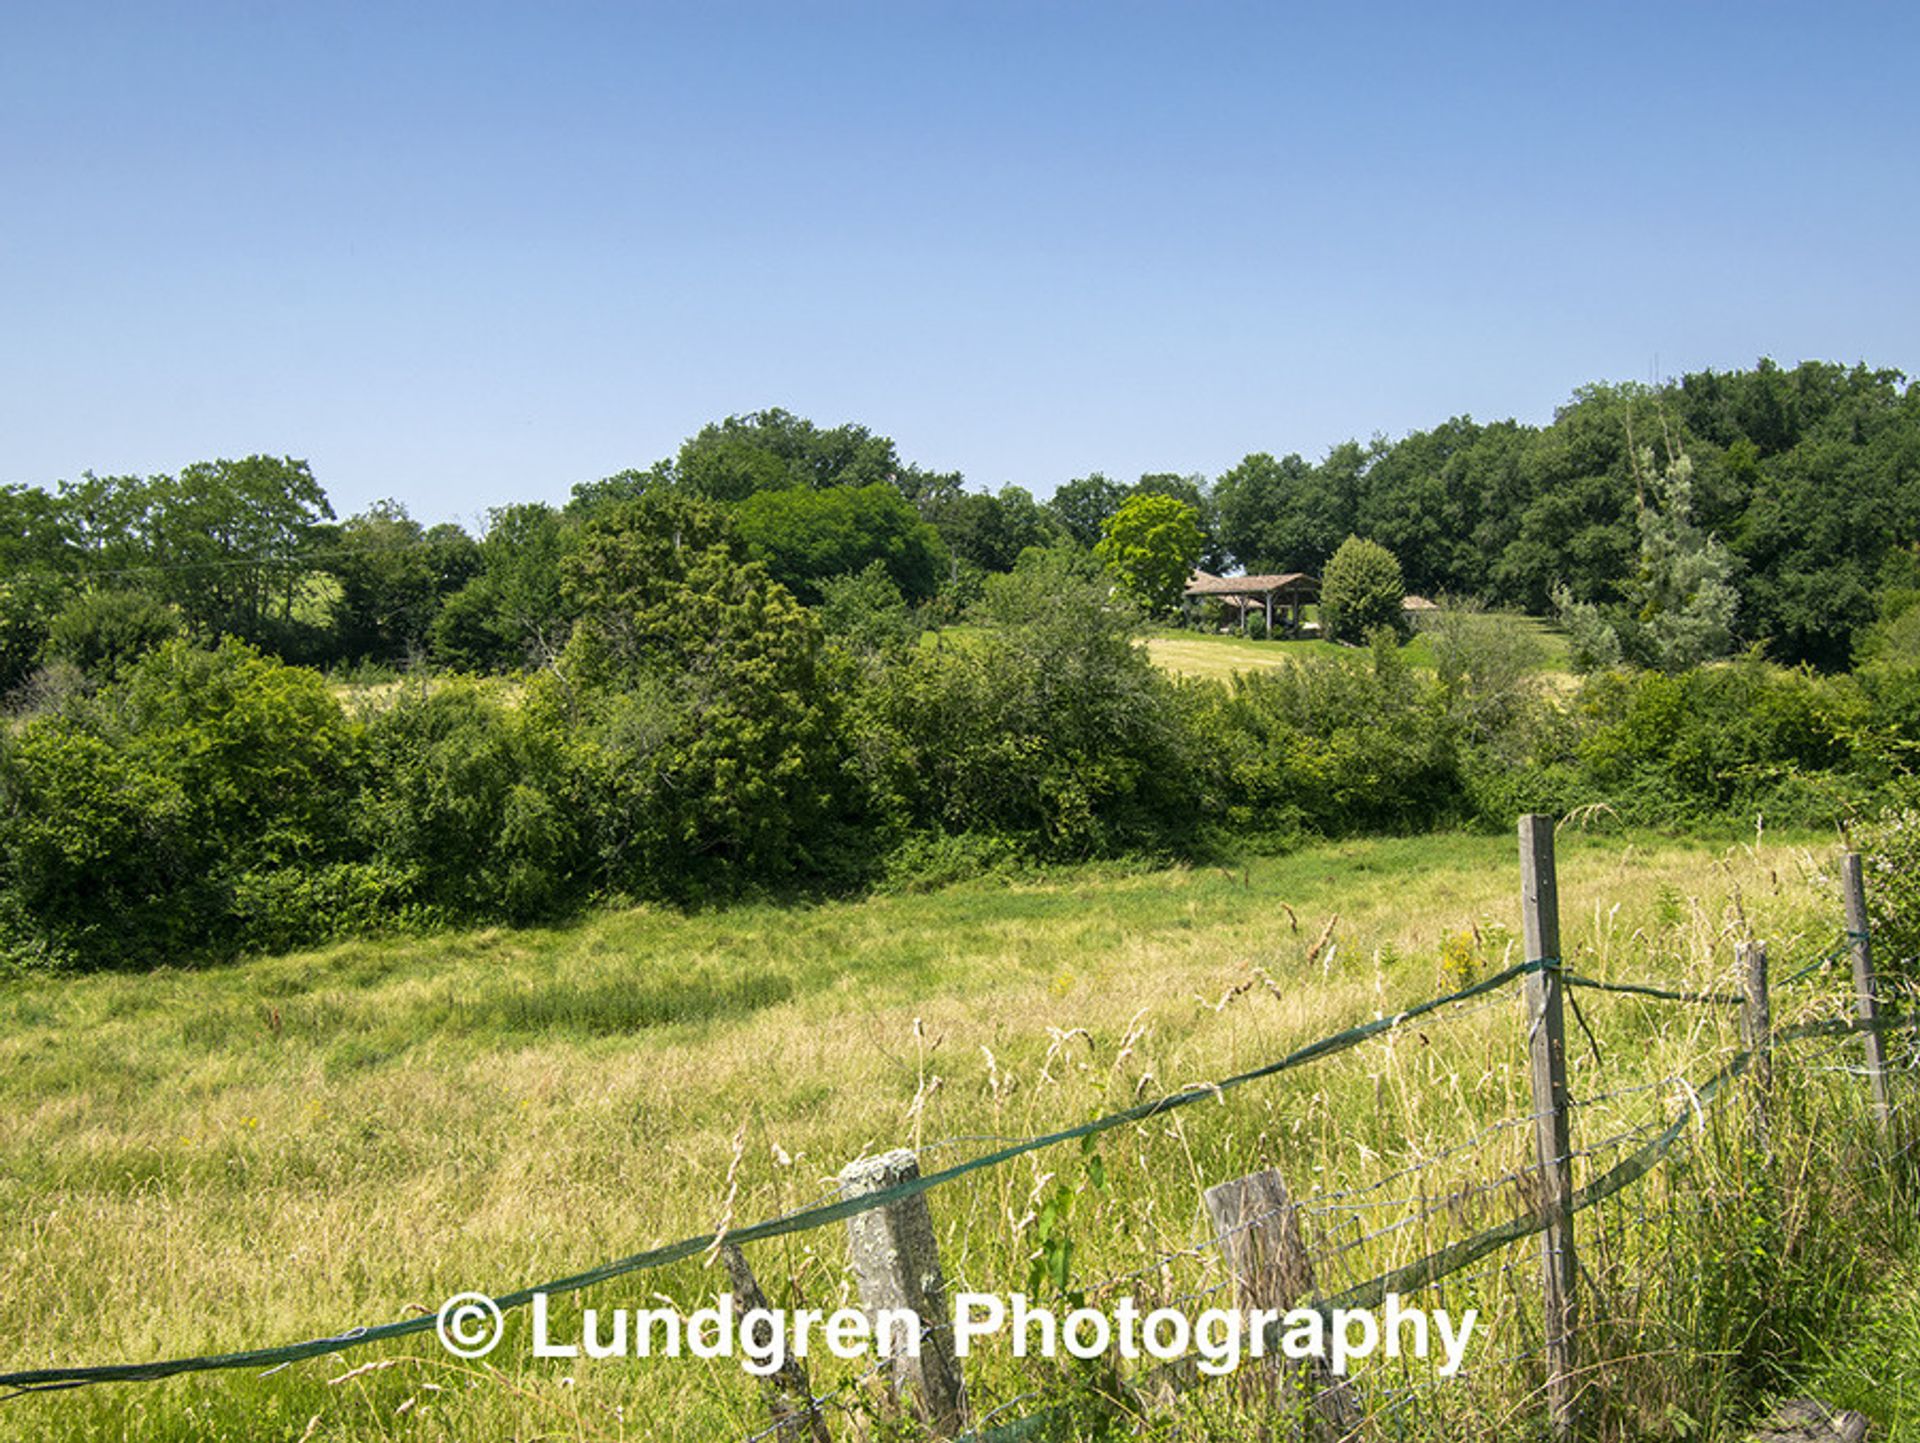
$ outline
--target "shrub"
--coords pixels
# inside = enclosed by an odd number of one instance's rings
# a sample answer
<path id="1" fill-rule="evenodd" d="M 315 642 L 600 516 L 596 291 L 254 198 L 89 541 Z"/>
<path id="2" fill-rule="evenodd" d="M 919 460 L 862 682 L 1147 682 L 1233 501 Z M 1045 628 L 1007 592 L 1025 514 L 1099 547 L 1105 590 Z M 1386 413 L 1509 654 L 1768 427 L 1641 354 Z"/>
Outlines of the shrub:
<path id="1" fill-rule="evenodd" d="M 829 578 L 820 584 L 821 601 L 816 613 L 825 634 L 860 655 L 887 651 L 906 645 L 916 633 L 915 619 L 905 599 L 882 562 L 874 561 L 861 571 Z"/>
<path id="2" fill-rule="evenodd" d="M 367 776 L 356 813 L 357 831 L 367 851 L 389 870 L 381 878 L 393 891 L 446 916 L 527 921 L 555 915 L 582 894 L 574 813 L 562 800 L 562 764 L 552 737 L 533 720 L 507 708 L 474 682 L 458 682 L 426 692 L 411 688 L 369 719 Z"/>
<path id="3" fill-rule="evenodd" d="M 1785 670 L 1750 660 L 1673 675 L 1617 672 L 1595 675 L 1582 689 L 1576 709 L 1589 730 L 1577 750 L 1592 800 L 1607 800 L 1628 820 L 1659 821 L 1767 809 L 1782 820 L 1817 823 L 1835 820 L 1807 779 L 1846 773 L 1856 764 L 1856 744 L 1870 715 L 1867 700 L 1850 679 L 1823 679 L 1808 671 Z"/>
<path id="4" fill-rule="evenodd" d="M 1363 642 L 1374 630 L 1385 628 L 1399 634 L 1403 629 L 1404 585 L 1399 561 L 1386 548 L 1370 540 L 1349 535 L 1328 561 L 1322 581 L 1320 616 L 1325 635 L 1331 640 L 1349 643 Z"/>
<path id="5" fill-rule="evenodd" d="M 557 727 L 580 734 L 585 743 L 576 755 L 610 885 L 648 895 L 694 899 L 839 871 L 830 855 L 844 844 L 837 820 L 845 784 L 837 722 L 838 698 L 817 622 L 758 562 L 744 561 L 723 514 L 682 497 L 662 496 L 628 504 L 588 523 L 568 584 L 582 614 L 557 679 L 538 694 Z"/>
<path id="6" fill-rule="evenodd" d="M 96 591 L 72 599 L 52 620 L 45 649 L 47 660 L 73 665 L 94 682 L 110 680 L 135 660 L 180 633 L 181 623 L 175 610 L 143 592 Z"/>
<path id="7" fill-rule="evenodd" d="M 1466 814 L 1458 760 L 1444 717 L 1444 701 L 1438 686 L 1410 668 L 1385 637 L 1366 654 L 1309 660 L 1264 672 L 1236 676 L 1230 684 L 1183 687 L 1189 720 L 1208 768 L 1212 813 L 1235 835 L 1264 834 L 1277 840 L 1301 833 L 1332 835 L 1364 830 L 1424 827 Z"/>
<path id="8" fill-rule="evenodd" d="M 236 640 L 204 652 L 176 639 L 133 664 L 118 684 L 26 724 L 0 757 L 0 890 L 16 923 L 81 966 L 107 966 L 224 954 L 236 948 L 242 929 L 234 897 L 242 873 L 327 864 L 344 854 L 361 738 L 317 675 L 268 659 Z"/>
<path id="9" fill-rule="evenodd" d="M 1138 848 L 1157 850 L 1191 834 L 1196 799 L 1189 741 L 1180 726 L 1174 686 L 1135 644 L 1138 615 L 1070 554 L 1033 550 L 1007 575 L 989 578 L 977 618 L 991 626 L 984 636 L 915 652 L 873 678 L 857 698 L 853 730 L 865 788 L 913 829 L 1010 838 L 1038 857 L 1083 858 Z"/>

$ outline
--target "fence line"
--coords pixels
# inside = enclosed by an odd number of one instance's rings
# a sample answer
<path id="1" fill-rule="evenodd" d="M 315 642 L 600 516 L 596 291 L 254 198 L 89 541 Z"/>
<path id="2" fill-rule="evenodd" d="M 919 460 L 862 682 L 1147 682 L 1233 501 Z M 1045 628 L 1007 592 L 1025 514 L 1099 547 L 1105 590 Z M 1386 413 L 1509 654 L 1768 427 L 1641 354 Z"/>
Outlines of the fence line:
<path id="1" fill-rule="evenodd" d="M 1415 1291 L 1455 1276 L 1510 1245 L 1543 1233 L 1562 1242 L 1563 1262 L 1550 1241 L 1545 1262 L 1561 1279 L 1563 1325 L 1549 1328 L 1542 1345 L 1504 1361 L 1548 1357 L 1550 1413 L 1560 1432 L 1571 1428 L 1572 1218 L 1630 1188 L 1649 1174 L 1761 1058 L 1787 1047 L 1823 1039 L 1869 1039 L 1865 1074 L 1875 1085 L 1876 1109 L 1885 1125 L 1887 1068 L 1879 1035 L 1912 1026 L 1911 1018 L 1875 1012 L 1866 934 L 1854 915 L 1863 906 L 1851 891 L 1843 941 L 1790 974 L 1780 986 L 1794 985 L 1850 954 L 1864 971 L 1863 1002 L 1855 1017 L 1802 1023 L 1767 1034 L 1762 1042 L 1733 1051 L 1718 1072 L 1696 1088 L 1681 1074 L 1573 1099 L 1567 1091 L 1557 1016 L 1558 989 L 1567 986 L 1695 1006 L 1751 1006 L 1751 995 L 1677 990 L 1643 982 L 1596 979 L 1569 972 L 1560 961 L 1550 822 L 1541 841 L 1538 819 L 1530 818 L 1536 865 L 1528 866 L 1529 950 L 1543 953 L 1460 989 L 1315 1039 L 1261 1066 L 1045 1134 L 1008 1138 L 987 1134 L 957 1135 L 927 1149 L 989 1140 L 1003 1145 L 943 1169 L 808 1206 L 761 1222 L 687 1238 L 493 1299 L 503 1313 L 527 1305 L 538 1294 L 566 1293 L 698 1256 L 721 1247 L 805 1232 L 905 1204 L 969 1175 L 1046 1148 L 1150 1120 L 1350 1049 L 1447 1008 L 1463 1009 L 1465 1003 L 1524 981 L 1533 1004 L 1537 1094 L 1531 1111 L 1485 1126 L 1474 1136 L 1363 1186 L 1290 1201 L 1237 1223 L 1234 1232 L 1269 1224 L 1280 1214 L 1324 1218 L 1338 1213 L 1356 1227 L 1365 1211 L 1416 1205 L 1421 1211 L 1315 1254 L 1299 1251 L 1303 1267 L 1448 1213 L 1464 1220 L 1467 1206 L 1533 1179 L 1562 1179 L 1562 1194 L 1548 1181 L 1537 1205 L 1307 1305 L 1323 1313 L 1376 1306 L 1389 1294 Z M 4 1399 L 107 1382 L 151 1381 L 188 1373 L 244 1368 L 276 1371 L 294 1362 L 429 1331 L 438 1319 L 422 1315 L 277 1347 L 141 1363 L 30 1369 L 0 1374 Z M 1474 1180 L 1437 1196 L 1373 1197 L 1393 1182 L 1423 1173 L 1496 1137 L 1528 1126 L 1543 1140 L 1534 1161 L 1491 1180 Z M 1567 1126 L 1572 1111 L 1674 1085 L 1687 1086 L 1688 1098 L 1676 1115 L 1575 1148 Z M 1142 1269 L 1091 1286 L 1097 1293 L 1225 1243 L 1224 1235 L 1212 1233 L 1194 1246 L 1165 1253 Z M 1571 1186 L 1573 1162 L 1637 1143 L 1633 1151 L 1577 1188 Z M 1008 1443 L 1045 1425 L 1045 1411 L 967 1437 L 986 1443 Z M 887 1367 L 884 1359 L 864 1375 L 809 1400 L 809 1416 Z M 1155 1372 L 1178 1393 L 1194 1376 L 1171 1365 Z M 1516 1262 L 1478 1270 L 1467 1278 L 1511 1277 Z M 1208 1297 L 1227 1284 L 1219 1283 L 1187 1298 Z M 1548 1026 L 1551 1042 L 1540 1051 L 1541 1026 Z M 1002 1403 L 983 1423 L 1022 1400 Z M 1857 888 L 1857 861 L 1848 876 Z"/>

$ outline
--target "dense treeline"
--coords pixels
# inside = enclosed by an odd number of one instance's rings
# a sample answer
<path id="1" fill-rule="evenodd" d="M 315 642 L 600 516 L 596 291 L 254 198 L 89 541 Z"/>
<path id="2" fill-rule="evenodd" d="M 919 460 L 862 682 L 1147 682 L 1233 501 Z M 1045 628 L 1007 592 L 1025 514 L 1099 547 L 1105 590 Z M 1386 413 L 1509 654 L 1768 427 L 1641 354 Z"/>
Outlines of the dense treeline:
<path id="1" fill-rule="evenodd" d="M 478 539 L 451 525 L 423 526 L 391 501 L 341 521 L 304 463 L 265 457 L 197 464 L 172 477 L 93 477 L 45 488 L 0 488 L 0 689 L 16 688 L 47 660 L 97 661 L 175 627 L 202 641 L 232 634 L 286 660 L 318 665 L 424 660 L 463 670 L 502 670 L 551 662 L 574 623 L 558 583 L 559 564 L 600 511 L 663 490 L 726 507 L 746 550 L 807 605 L 821 601 L 826 583 L 880 562 L 906 600 L 952 618 L 979 599 L 984 576 L 1008 572 L 1026 548 L 1069 543 L 1090 551 L 1126 499 L 1166 495 L 1192 506 L 1206 568 L 1320 572 L 1347 535 L 1369 536 L 1399 558 L 1409 590 L 1539 613 L 1588 605 L 1625 632 L 1648 607 L 1639 585 L 1649 481 L 1641 455 L 1684 456 L 1691 472 L 1688 522 L 1728 552 L 1734 647 L 1761 644 L 1774 660 L 1842 670 L 1888 592 L 1914 589 L 1920 526 L 1920 391 L 1896 372 L 1809 362 L 1787 370 L 1765 362 L 1746 372 L 1692 374 L 1665 386 L 1588 386 L 1545 427 L 1458 418 L 1396 441 L 1346 442 L 1315 464 L 1295 455 L 1251 455 L 1216 479 L 1164 473 L 1123 485 L 1097 474 L 1064 482 L 1044 504 L 1016 485 L 989 494 L 902 460 L 893 442 L 854 424 L 825 429 L 776 409 L 707 426 L 668 461 L 578 486 L 566 506 L 527 503 L 494 510 Z"/>
<path id="2" fill-rule="evenodd" d="M 269 457 L 0 492 L 0 661 L 13 712 L 0 737 L 0 956 L 65 965 L 131 965 L 468 920 L 530 921 L 617 897 L 694 903 L 743 891 L 810 892 L 965 875 L 985 867 L 1122 855 L 1188 856 L 1362 830 L 1506 823 L 1517 810 L 1595 807 L 1639 823 L 1721 816 L 1832 822 L 1901 787 L 1920 738 L 1920 400 L 1892 373 L 1765 366 L 1660 388 L 1592 388 L 1543 428 L 1457 422 L 1392 443 L 1339 447 L 1320 464 L 1253 456 L 1222 477 L 1079 478 L 1042 505 L 1017 487 L 986 494 L 902 461 L 886 438 L 771 411 L 706 427 L 670 461 L 577 487 L 569 503 L 498 509 L 482 536 L 418 523 L 390 502 L 339 522 L 305 464 Z M 1544 684 L 1525 628 L 1469 605 L 1442 611 L 1425 640 L 1436 665 L 1414 668 L 1391 640 L 1226 684 L 1172 681 L 1137 646 L 1138 627 L 1189 565 L 1323 570 L 1336 550 L 1392 614 L 1400 585 L 1539 610 L 1556 603 L 1630 662 L 1713 629 L 1748 654 L 1726 665 L 1642 670 L 1593 658 L 1584 683 Z"/>
<path id="3" fill-rule="evenodd" d="M 1676 675 L 1610 669 L 1565 695 L 1536 669 L 1535 638 L 1507 616 L 1443 612 L 1425 638 L 1437 664 L 1415 668 L 1384 632 L 1372 646 L 1222 683 L 1170 680 L 1135 643 L 1138 614 L 1113 603 L 1108 582 L 1075 549 L 1031 550 L 1010 573 L 989 577 L 967 632 L 921 640 L 881 566 L 857 579 L 879 606 L 806 608 L 751 554 L 724 511 L 680 496 L 656 495 L 612 507 L 586 524 L 559 582 L 577 622 L 552 664 L 516 682 L 420 675 L 385 687 L 343 688 L 230 637 L 210 648 L 176 636 L 124 666 L 115 680 L 15 723 L 0 749 L 0 950 L 17 965 L 134 966 L 465 921 L 552 919 L 591 902 L 641 898 L 688 904 L 744 893 L 787 894 L 942 880 L 999 867 L 1120 855 L 1199 857 L 1358 831 L 1508 823 L 1515 812 L 1593 806 L 1631 823 L 1730 817 L 1823 822 L 1851 815 L 1899 784 L 1920 737 L 1920 668 L 1883 664 L 1835 678 L 1751 659 Z"/>

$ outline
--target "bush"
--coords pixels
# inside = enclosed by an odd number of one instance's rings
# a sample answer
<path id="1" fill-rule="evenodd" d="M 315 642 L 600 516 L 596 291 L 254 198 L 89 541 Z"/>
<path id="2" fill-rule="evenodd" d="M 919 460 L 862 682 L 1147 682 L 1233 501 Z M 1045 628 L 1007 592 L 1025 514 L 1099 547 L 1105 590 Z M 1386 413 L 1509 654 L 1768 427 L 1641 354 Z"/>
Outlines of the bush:
<path id="1" fill-rule="evenodd" d="M 845 838 L 839 824 L 846 786 L 838 724 L 839 688 L 814 617 L 757 562 L 744 561 L 724 516 L 704 504 L 668 495 L 630 504 L 590 522 L 568 583 L 582 615 L 557 676 L 530 697 L 557 731 L 582 740 L 576 752 L 585 804 L 593 808 L 607 882 L 626 891 L 690 900 L 841 873 Z"/>
<path id="2" fill-rule="evenodd" d="M 396 901 L 403 897 L 443 916 L 523 922 L 558 915 L 584 892 L 574 809 L 565 803 L 559 747 L 535 719 L 505 707 L 474 682 L 458 682 L 425 692 L 410 688 L 369 720 L 367 775 L 356 813 L 356 829 L 365 849 L 386 869 L 377 879 Z"/>
<path id="3" fill-rule="evenodd" d="M 1364 641 L 1373 631 L 1384 628 L 1400 636 L 1404 629 L 1404 586 L 1400 565 L 1389 550 L 1371 541 L 1350 535 L 1328 561 L 1322 581 L 1320 619 L 1327 639 L 1351 644 Z"/>
<path id="4" fill-rule="evenodd" d="M 132 665 L 118 684 L 24 725 L 0 756 L 0 893 L 3 912 L 31 931 L 36 944 L 86 966 L 111 966 L 223 955 L 237 948 L 243 930 L 235 897 L 243 873 L 326 864 L 344 855 L 361 739 L 317 675 L 263 657 L 237 640 L 205 652 L 176 639 Z"/>
<path id="5" fill-rule="evenodd" d="M 135 660 L 181 633 L 181 621 L 173 608 L 142 592 L 96 591 L 74 598 L 52 619 L 44 654 L 49 661 L 69 663 L 95 682 L 110 680 Z"/>
<path id="6" fill-rule="evenodd" d="M 832 577 L 820 584 L 821 600 L 816 613 L 825 635 L 857 654 L 869 654 L 899 649 L 908 644 L 917 633 L 916 619 L 883 563 L 877 560 L 858 572 Z"/>
<path id="7" fill-rule="evenodd" d="M 1465 793 L 1439 687 L 1411 669 L 1385 637 L 1365 655 L 1319 659 L 1234 678 L 1231 684 L 1184 687 L 1189 721 L 1209 770 L 1209 815 L 1219 818 L 1235 838 L 1256 834 L 1283 841 L 1299 834 L 1336 835 L 1363 830 L 1421 828 L 1466 816 Z"/>
<path id="8" fill-rule="evenodd" d="M 1906 783 L 1889 806 L 1872 821 L 1854 830 L 1851 841 L 1862 855 L 1866 897 L 1877 972 L 1910 983 L 1920 983 L 1920 786 Z"/>
<path id="9" fill-rule="evenodd" d="M 1788 671 L 1752 660 L 1677 674 L 1611 672 L 1591 677 L 1581 691 L 1576 709 L 1588 732 L 1577 748 L 1590 799 L 1610 802 L 1628 820 L 1651 822 L 1766 811 L 1777 820 L 1819 824 L 1834 821 L 1858 794 L 1850 788 L 1838 793 L 1809 785 L 1809 778 L 1851 773 L 1861 759 L 1855 750 L 1869 719 L 1869 703 L 1850 678 L 1824 679 L 1808 671 Z"/>
<path id="10" fill-rule="evenodd" d="M 1192 833 L 1196 799 L 1191 750 L 1180 724 L 1174 686 L 1135 644 L 1139 617 L 1074 555 L 1034 550 L 1008 575 L 989 578 L 977 618 L 990 629 L 961 643 L 916 651 L 871 679 L 855 701 L 854 750 L 868 795 L 909 830 L 1007 837 L 1036 857 L 1081 858 L 1172 846 Z"/>

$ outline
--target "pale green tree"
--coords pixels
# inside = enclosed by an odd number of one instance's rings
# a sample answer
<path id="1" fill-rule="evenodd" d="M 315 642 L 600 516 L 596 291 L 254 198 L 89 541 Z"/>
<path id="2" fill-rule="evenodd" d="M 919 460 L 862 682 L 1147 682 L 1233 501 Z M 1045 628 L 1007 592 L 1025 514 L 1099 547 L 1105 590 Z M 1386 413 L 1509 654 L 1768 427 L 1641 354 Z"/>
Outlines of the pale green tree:
<path id="1" fill-rule="evenodd" d="M 1204 539 L 1195 509 L 1187 503 L 1165 495 L 1142 493 L 1129 498 L 1105 523 L 1095 552 L 1121 590 L 1152 615 L 1169 615 L 1179 604 L 1189 578 L 1203 551 Z"/>
<path id="2" fill-rule="evenodd" d="M 1652 449 L 1641 447 L 1634 461 L 1640 489 L 1638 516 L 1640 547 L 1638 571 L 1627 592 L 1635 611 L 1647 660 L 1662 670 L 1674 673 L 1729 654 L 1733 643 L 1733 624 L 1739 597 L 1731 581 L 1735 561 L 1723 545 L 1692 522 L 1692 461 L 1684 452 L 1671 457 L 1663 472 L 1656 473 Z"/>

